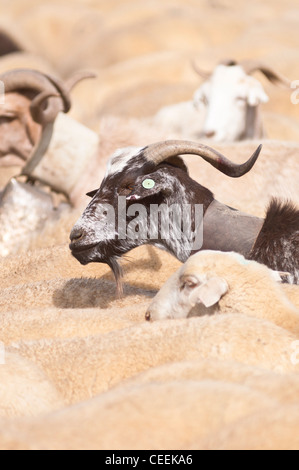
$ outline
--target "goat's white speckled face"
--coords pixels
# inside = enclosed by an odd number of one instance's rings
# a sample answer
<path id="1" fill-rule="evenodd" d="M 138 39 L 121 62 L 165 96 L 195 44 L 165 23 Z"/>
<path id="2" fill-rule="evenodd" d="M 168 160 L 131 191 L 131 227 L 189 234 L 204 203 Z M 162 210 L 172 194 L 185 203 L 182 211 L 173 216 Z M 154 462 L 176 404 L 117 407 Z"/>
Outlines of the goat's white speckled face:
<path id="1" fill-rule="evenodd" d="M 261 103 L 267 102 L 268 98 L 262 86 L 259 81 L 252 77 L 247 75 L 241 66 L 231 66 L 219 65 L 215 69 L 210 79 L 201 86 L 194 95 L 194 105 L 199 107 L 199 103 L 204 102 L 207 108 L 206 118 L 203 131 L 206 136 L 211 138 L 215 141 L 233 141 L 241 139 L 249 130 L 247 129 L 249 117 L 248 118 L 249 109 L 257 106 Z"/>
<path id="2" fill-rule="evenodd" d="M 120 149 L 115 152 L 110 159 L 107 166 L 107 170 L 105 176 L 105 177 L 109 176 L 113 174 L 120 173 L 128 164 L 131 159 L 139 154 L 140 154 L 143 149 L 142 147 L 128 147 L 126 148 Z"/>

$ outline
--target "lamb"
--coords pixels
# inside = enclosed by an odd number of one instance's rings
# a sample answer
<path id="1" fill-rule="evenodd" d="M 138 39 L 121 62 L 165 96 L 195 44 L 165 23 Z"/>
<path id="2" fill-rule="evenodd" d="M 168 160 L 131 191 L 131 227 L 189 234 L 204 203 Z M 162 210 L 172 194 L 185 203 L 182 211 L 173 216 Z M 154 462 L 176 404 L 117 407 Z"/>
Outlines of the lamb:
<path id="1" fill-rule="evenodd" d="M 266 319 L 285 329 L 291 331 L 294 335 L 299 336 L 299 310 L 292 304 L 275 278 L 276 274 L 272 272 L 265 266 L 254 261 L 248 261 L 241 255 L 234 253 L 225 253 L 213 251 L 203 251 L 191 256 L 188 260 L 165 284 L 155 298 L 147 311 L 146 318 L 152 320 L 171 318 L 185 318 L 189 316 L 218 313 L 230 313 L 235 310 L 247 315 Z"/>
<path id="2" fill-rule="evenodd" d="M 5 364 L 0 366 L 0 417 L 7 417 L 35 416 L 42 414 L 64 407 L 64 401 L 53 385 L 42 371 L 37 365 L 15 353 L 5 352 Z"/>
<path id="3" fill-rule="evenodd" d="M 204 73 L 194 64 L 195 70 L 206 80 L 194 94 L 193 101 L 181 103 L 163 108 L 152 118 L 156 124 L 180 133 L 186 138 L 209 138 L 216 142 L 245 140 L 263 138 L 265 134 L 260 113 L 260 104 L 268 102 L 268 98 L 260 82 L 251 76 L 254 71 L 261 71 L 272 83 L 281 84 L 288 88 L 290 87 L 290 82 L 270 68 L 262 64 L 254 62 L 238 62 L 229 59 L 218 64 L 212 73 Z"/>
<path id="4" fill-rule="evenodd" d="M 298 255 L 299 211 L 292 203 L 281 203 L 273 199 L 269 205 L 265 219 L 251 216 L 218 202 L 211 191 L 189 178 L 187 167 L 179 155 L 186 154 L 196 154 L 226 175 L 237 178 L 249 172 L 254 165 L 261 151 L 260 145 L 248 161 L 242 164 L 235 164 L 215 150 L 202 144 L 186 141 L 164 141 L 142 148 L 124 148 L 114 154 L 108 164 L 106 175 L 99 189 L 88 193 L 92 200 L 74 226 L 70 236 L 71 241 L 70 248 L 73 255 L 83 265 L 93 262 L 108 264 L 114 272 L 119 292 L 121 292 L 121 270 L 117 260 L 124 254 L 136 247 L 146 244 L 163 248 L 182 262 L 186 261 L 190 255 L 200 250 L 235 251 L 249 258 L 264 262 L 272 269 L 291 273 L 286 280 L 290 283 L 299 283 Z M 266 259 L 267 250 L 271 251 L 271 255 Z M 276 229 L 273 233 L 273 227 L 276 223 Z M 134 220 L 137 210 L 139 214 Z"/>

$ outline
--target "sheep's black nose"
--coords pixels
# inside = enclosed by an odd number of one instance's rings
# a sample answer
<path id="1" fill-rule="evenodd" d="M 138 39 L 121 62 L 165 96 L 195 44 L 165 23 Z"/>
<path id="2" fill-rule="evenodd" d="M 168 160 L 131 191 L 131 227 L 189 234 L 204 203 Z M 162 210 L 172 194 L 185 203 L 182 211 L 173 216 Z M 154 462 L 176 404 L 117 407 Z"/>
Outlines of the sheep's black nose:
<path id="1" fill-rule="evenodd" d="M 76 229 L 73 229 L 70 235 L 70 239 L 72 242 L 79 241 L 82 237 L 83 239 L 84 233 L 83 229 L 79 228 L 74 228 Z"/>

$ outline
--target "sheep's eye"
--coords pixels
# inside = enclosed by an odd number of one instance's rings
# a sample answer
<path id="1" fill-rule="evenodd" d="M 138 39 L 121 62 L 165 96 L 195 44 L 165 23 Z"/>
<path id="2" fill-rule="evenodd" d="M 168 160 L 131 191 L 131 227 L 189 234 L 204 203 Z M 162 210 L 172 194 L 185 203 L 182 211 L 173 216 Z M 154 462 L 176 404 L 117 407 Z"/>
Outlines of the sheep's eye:
<path id="1" fill-rule="evenodd" d="M 156 184 L 154 180 L 150 179 L 145 179 L 142 183 L 143 188 L 146 189 L 152 189 L 155 185 Z"/>

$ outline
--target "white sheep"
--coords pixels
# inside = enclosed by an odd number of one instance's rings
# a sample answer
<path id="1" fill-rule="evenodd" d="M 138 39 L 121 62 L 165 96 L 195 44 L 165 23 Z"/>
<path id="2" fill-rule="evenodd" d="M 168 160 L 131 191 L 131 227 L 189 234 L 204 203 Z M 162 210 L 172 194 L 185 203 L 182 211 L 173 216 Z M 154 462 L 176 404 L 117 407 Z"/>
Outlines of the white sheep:
<path id="1" fill-rule="evenodd" d="M 290 331 L 299 336 L 299 311 L 290 301 L 277 281 L 279 276 L 265 266 L 253 261 L 249 261 L 239 254 L 207 251 L 201 251 L 190 257 L 184 265 L 169 279 L 156 296 L 149 308 L 147 314 L 147 319 L 155 320 L 170 318 L 185 318 L 189 316 L 218 313 L 229 313 L 236 311 L 248 315 L 269 320 L 277 325 Z"/>
<path id="2" fill-rule="evenodd" d="M 56 389 L 43 372 L 35 363 L 24 358 L 15 353 L 7 352 L 4 354 L 5 363 L 0 365 L 0 417 L 35 416 L 57 409 L 62 408 L 66 405 Z"/>

